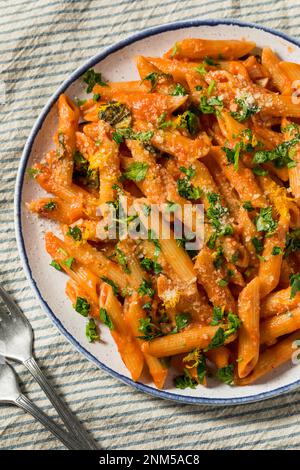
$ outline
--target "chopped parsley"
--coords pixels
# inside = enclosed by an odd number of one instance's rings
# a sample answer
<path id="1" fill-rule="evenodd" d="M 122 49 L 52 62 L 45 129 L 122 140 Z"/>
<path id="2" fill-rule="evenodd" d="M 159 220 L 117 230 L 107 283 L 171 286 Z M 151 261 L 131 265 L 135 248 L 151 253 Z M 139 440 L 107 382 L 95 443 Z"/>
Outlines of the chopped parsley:
<path id="1" fill-rule="evenodd" d="M 216 63 L 214 59 L 208 56 L 207 55 L 204 59 L 204 61 L 207 65 L 212 66 L 218 66 L 219 64 L 217 62 Z"/>
<path id="2" fill-rule="evenodd" d="M 145 302 L 147 303 L 143 304 L 142 309 L 146 310 L 150 310 L 152 309 L 152 305 L 151 302 Z"/>
<path id="3" fill-rule="evenodd" d="M 218 97 L 208 97 L 204 95 L 202 95 L 200 99 L 199 110 L 204 114 L 217 114 L 222 110 L 223 106 L 224 105 L 222 100 Z"/>
<path id="4" fill-rule="evenodd" d="M 278 255 L 282 255 L 283 253 L 283 249 L 282 251 L 281 247 L 277 246 L 274 246 L 272 250 L 272 255 L 274 256 Z"/>
<path id="5" fill-rule="evenodd" d="M 285 258 L 291 254 L 295 252 L 300 250 L 300 229 L 296 229 L 291 231 L 286 234 L 285 256 Z"/>
<path id="6" fill-rule="evenodd" d="M 87 85 L 86 93 L 91 93 L 95 85 L 98 84 L 101 86 L 108 86 L 104 81 L 103 83 L 102 78 L 101 73 L 98 73 L 93 70 L 94 69 L 90 69 L 86 71 L 83 76 L 83 80 Z"/>
<path id="7" fill-rule="evenodd" d="M 237 331 L 241 324 L 241 321 L 239 317 L 231 312 L 229 312 L 227 316 L 227 320 L 228 322 L 227 327 L 225 330 L 221 327 L 218 328 L 214 336 L 208 346 L 204 351 L 208 351 L 209 350 L 224 345 L 226 339 Z"/>
<path id="8" fill-rule="evenodd" d="M 290 282 L 291 290 L 290 297 L 291 299 L 295 297 L 298 291 L 300 291 L 300 273 L 298 273 L 290 276 Z"/>
<path id="9" fill-rule="evenodd" d="M 198 200 L 201 196 L 203 192 L 202 191 L 198 186 L 193 186 L 190 181 L 192 177 L 194 177 L 196 172 L 195 171 L 191 166 L 188 168 L 181 166 L 180 169 L 181 172 L 185 173 L 186 176 L 183 178 L 179 178 L 177 181 L 177 189 L 180 196 L 188 200 Z"/>
<path id="10" fill-rule="evenodd" d="M 123 139 L 136 140 L 142 142 L 149 142 L 153 136 L 153 131 L 137 132 L 135 132 L 129 127 L 125 128 L 118 128 L 112 135 L 113 140 L 118 144 L 120 144 L 125 140 Z"/>
<path id="11" fill-rule="evenodd" d="M 155 291 L 152 286 L 152 282 L 145 279 L 144 278 L 137 291 L 141 296 L 148 296 L 152 298 L 154 297 Z"/>
<path id="12" fill-rule="evenodd" d="M 226 384 L 231 385 L 233 382 L 234 364 L 230 364 L 228 365 L 218 369 L 217 374 L 217 378 Z"/>
<path id="13" fill-rule="evenodd" d="M 198 365 L 197 366 L 197 377 L 200 384 L 203 384 L 206 374 L 206 360 L 204 355 L 202 354 Z"/>
<path id="14" fill-rule="evenodd" d="M 75 259 L 74 257 L 70 257 L 62 261 L 63 264 L 70 269 L 72 269 L 72 265 Z"/>
<path id="15" fill-rule="evenodd" d="M 206 65 L 202 63 L 197 66 L 196 66 L 194 70 L 199 73 L 199 74 L 203 76 L 204 75 L 208 72 L 207 71 L 205 66 Z"/>
<path id="16" fill-rule="evenodd" d="M 294 154 L 294 150 L 293 147 L 300 142 L 300 137 L 296 137 L 288 141 L 283 142 L 277 146 L 273 150 L 269 150 L 261 151 L 256 152 L 253 158 L 253 163 L 258 164 L 265 163 L 269 161 L 273 163 L 276 168 L 281 168 L 285 167 L 289 168 L 293 168 L 296 164 L 293 158 Z"/>
<path id="17" fill-rule="evenodd" d="M 131 272 L 128 265 L 128 261 L 126 256 L 124 252 L 120 249 L 117 246 L 116 249 L 116 257 L 117 261 L 122 267 L 125 273 L 130 274 Z"/>
<path id="18" fill-rule="evenodd" d="M 143 258 L 140 263 L 142 268 L 146 271 L 150 273 L 159 274 L 162 272 L 162 266 L 158 263 L 157 262 L 152 260 L 149 258 Z"/>
<path id="19" fill-rule="evenodd" d="M 207 89 L 207 94 L 209 97 L 212 93 L 216 85 L 216 82 L 213 80 L 211 80 Z"/>
<path id="20" fill-rule="evenodd" d="M 85 333 L 87 338 L 90 343 L 92 343 L 97 340 L 99 340 L 99 335 L 97 331 L 97 328 L 96 323 L 94 319 L 89 319 L 86 325 Z"/>
<path id="21" fill-rule="evenodd" d="M 97 102 L 101 97 L 102 96 L 98 93 L 94 93 L 96 94 L 93 94 L 93 101 Z"/>
<path id="22" fill-rule="evenodd" d="M 222 246 L 218 246 L 216 251 L 215 254 L 213 262 L 215 268 L 218 269 L 224 264 L 225 260 L 223 252 L 223 250 Z"/>
<path id="23" fill-rule="evenodd" d="M 143 339 L 147 341 L 150 341 L 157 337 L 162 336 L 162 333 L 158 326 L 157 326 L 152 322 L 151 318 L 147 317 L 149 318 L 140 318 L 139 322 L 139 326 L 138 330 L 143 334 L 142 336 L 138 336 L 139 339 Z"/>
<path id="24" fill-rule="evenodd" d="M 236 120 L 240 122 L 244 121 L 254 114 L 258 113 L 261 109 L 254 103 L 251 104 L 247 103 L 247 97 L 242 97 L 244 98 L 237 98 L 235 99 L 235 103 L 239 105 L 239 110 L 235 112 L 231 112 L 231 116 Z"/>
<path id="25" fill-rule="evenodd" d="M 128 166 L 126 170 L 123 174 L 127 179 L 137 182 L 139 182 L 145 179 L 149 166 L 147 163 L 141 162 L 134 162 Z"/>
<path id="26" fill-rule="evenodd" d="M 228 208 L 222 206 L 221 202 L 221 198 L 219 194 L 211 192 L 208 192 L 206 196 L 210 205 L 208 209 L 207 210 L 207 216 L 210 221 L 211 225 L 218 231 L 221 231 L 222 227 L 222 219 L 226 216 L 228 215 Z"/>
<path id="27" fill-rule="evenodd" d="M 226 338 L 235 333 L 240 327 L 242 322 L 238 316 L 239 315 L 234 314 L 231 312 L 229 312 L 227 317 L 228 323 L 227 328 L 224 333 L 225 337 Z"/>
<path id="28" fill-rule="evenodd" d="M 252 201 L 245 201 L 243 205 L 242 206 L 243 208 L 249 212 L 251 212 L 255 210 L 251 202 Z"/>
<path id="29" fill-rule="evenodd" d="M 184 96 L 188 94 L 187 90 L 184 87 L 184 86 L 178 83 L 177 83 L 172 93 L 170 94 L 173 96 Z"/>
<path id="30" fill-rule="evenodd" d="M 246 129 L 238 135 L 243 139 L 238 142 L 235 145 L 232 149 L 225 146 L 221 148 L 225 153 L 229 164 L 233 164 L 235 169 L 238 170 L 238 165 L 242 150 L 243 151 L 250 152 L 254 151 L 255 146 L 259 144 L 255 140 L 255 144 L 253 144 L 253 134 L 250 129 Z"/>
<path id="31" fill-rule="evenodd" d="M 157 124 L 159 129 L 164 129 L 168 127 L 172 127 L 174 126 L 174 122 L 170 120 L 167 121 L 166 119 L 167 115 L 168 115 L 166 111 L 159 116 L 157 120 Z"/>
<path id="32" fill-rule="evenodd" d="M 255 166 L 252 170 L 253 173 L 258 176 L 266 176 L 268 173 L 268 171 L 258 166 L 256 168 Z"/>
<path id="33" fill-rule="evenodd" d="M 180 376 L 175 377 L 174 381 L 175 387 L 181 389 L 190 388 L 195 389 L 198 384 L 198 382 L 194 379 L 191 377 L 190 373 L 187 368 L 184 368 L 183 373 L 184 371 L 184 374 Z"/>
<path id="34" fill-rule="evenodd" d="M 228 280 L 224 279 L 222 279 L 218 281 L 217 284 L 221 287 L 226 287 L 228 284 Z"/>
<path id="35" fill-rule="evenodd" d="M 77 297 L 76 299 L 76 303 L 72 306 L 75 310 L 77 312 L 82 315 L 82 316 L 87 317 L 90 311 L 90 305 L 86 298 L 81 297 Z"/>
<path id="36" fill-rule="evenodd" d="M 103 323 L 111 330 L 115 329 L 114 328 L 113 323 L 109 315 L 108 314 L 106 309 L 101 307 L 99 313 L 100 318 Z"/>
<path id="37" fill-rule="evenodd" d="M 73 179 L 76 182 L 78 182 L 92 189 L 99 189 L 99 173 L 97 169 L 92 169 L 89 167 L 89 163 L 80 152 L 76 150 L 73 155 L 74 164 Z"/>
<path id="38" fill-rule="evenodd" d="M 256 237 L 252 237 L 251 241 L 253 246 L 254 246 L 256 253 L 257 254 L 259 254 L 263 252 L 263 244 L 262 240 Z"/>
<path id="39" fill-rule="evenodd" d="M 231 149 L 225 146 L 221 148 L 225 152 L 227 159 L 228 163 L 233 164 L 236 171 L 237 169 L 238 171 L 238 166 L 240 155 L 240 151 L 243 149 L 241 144 L 243 143 L 240 142 L 236 143 L 233 149 Z"/>
<path id="40" fill-rule="evenodd" d="M 60 265 L 54 260 L 52 260 L 50 264 L 50 266 L 54 267 L 56 270 L 61 271 L 62 271 L 62 269 Z"/>
<path id="41" fill-rule="evenodd" d="M 75 98 L 74 100 L 77 106 L 79 107 L 83 106 L 86 102 L 88 100 L 84 99 Z"/>
<path id="42" fill-rule="evenodd" d="M 265 232 L 266 236 L 270 236 L 273 234 L 277 227 L 278 223 L 273 219 L 272 214 L 272 207 L 268 207 L 264 208 L 261 208 L 259 214 L 255 219 L 256 227 L 257 231 L 261 232 Z"/>
<path id="43" fill-rule="evenodd" d="M 27 172 L 30 177 L 35 178 L 40 174 L 41 170 L 36 168 L 28 168 Z"/>
<path id="44" fill-rule="evenodd" d="M 43 205 L 44 210 L 49 211 L 53 211 L 57 206 L 55 202 L 54 201 L 50 201 Z"/>
<path id="45" fill-rule="evenodd" d="M 179 313 L 175 315 L 175 320 L 176 326 L 172 332 L 172 333 L 176 333 L 180 331 L 184 328 L 189 325 L 191 321 L 191 317 L 189 313 L 183 312 L 184 313 Z"/>
<path id="46" fill-rule="evenodd" d="M 225 340 L 224 331 L 222 327 L 218 328 L 215 334 L 210 342 L 208 346 L 204 351 L 207 351 L 211 349 L 216 348 L 220 346 L 224 345 Z"/>
<path id="47" fill-rule="evenodd" d="M 195 136 L 198 133 L 199 129 L 199 122 L 197 117 L 196 114 L 189 110 L 187 110 L 182 114 L 178 117 L 178 121 L 177 128 L 181 129 L 182 128 L 187 130 L 191 136 Z"/>
<path id="48" fill-rule="evenodd" d="M 215 326 L 222 322 L 223 321 L 224 313 L 224 308 L 216 306 L 214 306 L 213 309 L 213 315 L 212 320 L 210 324 L 213 326 Z"/>
<path id="49" fill-rule="evenodd" d="M 69 236 L 75 241 L 81 241 L 82 239 L 82 233 L 79 227 L 77 226 L 73 226 L 75 227 L 69 227 L 69 231 L 65 234 Z"/>
<path id="50" fill-rule="evenodd" d="M 153 91 L 156 87 L 158 83 L 161 78 L 168 78 L 172 77 L 168 74 L 161 72 L 152 72 L 148 74 L 142 81 L 149 81 L 151 84 L 151 90 L 149 91 Z"/>

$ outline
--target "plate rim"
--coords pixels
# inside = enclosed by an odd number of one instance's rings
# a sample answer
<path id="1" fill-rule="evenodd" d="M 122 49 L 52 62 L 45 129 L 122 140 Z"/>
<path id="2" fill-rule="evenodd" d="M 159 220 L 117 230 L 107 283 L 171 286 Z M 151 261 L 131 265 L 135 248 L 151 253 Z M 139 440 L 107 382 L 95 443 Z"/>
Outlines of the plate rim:
<path id="1" fill-rule="evenodd" d="M 162 33 L 179 29 L 201 26 L 210 26 L 229 25 L 257 29 L 279 37 L 300 48 L 300 41 L 280 31 L 251 22 L 246 22 L 233 19 L 223 19 L 194 19 L 168 23 L 148 28 L 133 34 L 107 47 L 87 60 L 67 77 L 50 97 L 42 109 L 33 126 L 28 137 L 23 150 L 17 174 L 14 194 L 14 221 L 17 246 L 23 268 L 28 281 L 41 307 L 60 332 L 78 351 L 99 368 L 114 377 L 142 392 L 160 398 L 183 404 L 206 405 L 224 405 L 229 406 L 253 403 L 275 397 L 291 391 L 300 386 L 300 379 L 296 381 L 269 391 L 247 396 L 234 398 L 218 398 L 194 397 L 174 394 L 139 382 L 135 382 L 130 378 L 114 370 L 99 360 L 82 345 L 65 327 L 55 314 L 41 294 L 33 276 L 27 255 L 22 230 L 21 209 L 24 178 L 27 164 L 36 137 L 53 105 L 64 91 L 87 70 L 106 58 L 111 54 L 121 49 L 140 40 Z"/>

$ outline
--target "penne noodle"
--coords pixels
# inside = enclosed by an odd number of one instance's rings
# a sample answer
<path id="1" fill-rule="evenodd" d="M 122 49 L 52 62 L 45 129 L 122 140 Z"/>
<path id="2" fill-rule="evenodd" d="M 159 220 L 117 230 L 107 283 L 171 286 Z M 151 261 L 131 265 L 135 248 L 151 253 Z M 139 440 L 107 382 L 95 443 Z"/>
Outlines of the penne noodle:
<path id="1" fill-rule="evenodd" d="M 210 342 L 219 328 L 215 326 L 206 326 L 194 325 L 196 326 L 191 326 L 181 332 L 171 335 L 164 336 L 142 344 L 142 351 L 147 354 L 150 354 L 156 357 L 166 357 L 189 352 L 195 348 L 204 349 L 208 347 Z"/>
<path id="2" fill-rule="evenodd" d="M 298 330 L 289 336 L 285 339 L 277 343 L 276 345 L 269 348 L 262 352 L 256 365 L 256 366 L 250 375 L 242 379 L 238 379 L 235 381 L 237 385 L 247 385 L 251 384 L 276 368 L 290 360 L 295 349 L 293 347 L 294 342 L 300 339 L 300 331 Z"/>
<path id="3" fill-rule="evenodd" d="M 175 53 L 173 46 L 165 55 L 166 58 L 173 58 L 177 59 L 185 58 L 192 60 L 202 59 L 208 56 L 218 59 L 221 53 L 222 58 L 231 60 L 233 59 L 237 59 L 251 52 L 255 48 L 255 43 L 249 41 L 227 40 L 191 39 L 186 39 L 176 42 L 175 47 Z"/>
<path id="4" fill-rule="evenodd" d="M 291 287 L 288 288 L 273 292 L 268 295 L 262 300 L 261 305 L 261 318 L 264 319 L 290 311 L 299 306 L 300 302 L 300 291 L 293 297 L 291 297 Z"/>
<path id="5" fill-rule="evenodd" d="M 135 338 L 131 335 L 123 316 L 121 305 L 113 294 L 112 287 L 103 283 L 100 293 L 99 302 L 100 308 L 103 308 L 107 312 L 112 323 L 111 335 L 116 343 L 119 352 L 124 363 L 130 372 L 133 380 L 137 381 L 142 373 L 144 362 L 144 357 Z"/>
<path id="6" fill-rule="evenodd" d="M 284 335 L 289 334 L 300 328 L 300 311 L 299 306 L 289 312 L 274 316 L 263 321 L 260 326 L 260 344 L 271 344 L 279 337 Z"/>
<path id="7" fill-rule="evenodd" d="M 244 288 L 239 297 L 238 302 L 238 313 L 242 323 L 239 334 L 238 351 L 238 376 L 241 378 L 247 377 L 254 368 L 259 358 L 259 346 L 260 330 L 259 326 L 260 308 L 259 302 L 260 282 L 259 278 L 256 277 Z"/>
<path id="8" fill-rule="evenodd" d="M 278 58 L 270 48 L 263 48 L 262 53 L 262 64 L 268 71 L 271 77 L 272 81 L 276 87 L 281 93 L 286 94 L 290 87 L 290 83 L 289 78 L 279 65 L 280 61 Z"/>

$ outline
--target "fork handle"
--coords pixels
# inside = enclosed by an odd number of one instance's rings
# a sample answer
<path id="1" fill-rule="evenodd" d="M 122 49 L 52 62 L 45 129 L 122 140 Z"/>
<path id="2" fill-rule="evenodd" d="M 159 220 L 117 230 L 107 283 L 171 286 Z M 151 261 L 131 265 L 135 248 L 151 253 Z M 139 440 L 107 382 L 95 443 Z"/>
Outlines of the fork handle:
<path id="1" fill-rule="evenodd" d="M 85 450 L 72 435 L 66 432 L 62 429 L 39 408 L 31 401 L 27 397 L 22 394 L 21 393 L 14 403 L 24 410 L 29 413 L 37 420 L 55 436 L 70 450 Z"/>
<path id="2" fill-rule="evenodd" d="M 24 364 L 36 380 L 47 396 L 61 418 L 64 423 L 66 427 L 75 437 L 78 442 L 86 449 L 99 450 L 99 448 L 93 439 L 89 435 L 80 422 L 61 399 L 58 395 L 41 370 L 33 357 L 31 357 L 25 361 L 24 360 Z"/>

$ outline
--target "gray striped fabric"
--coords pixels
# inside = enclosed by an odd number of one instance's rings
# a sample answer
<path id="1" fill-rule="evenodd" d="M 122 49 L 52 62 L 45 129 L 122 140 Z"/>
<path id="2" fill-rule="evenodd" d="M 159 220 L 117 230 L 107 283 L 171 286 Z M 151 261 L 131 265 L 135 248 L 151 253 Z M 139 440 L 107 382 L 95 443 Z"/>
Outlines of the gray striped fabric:
<path id="1" fill-rule="evenodd" d="M 285 0 L 197 0 L 122 0 L 0 0 L 0 77 L 6 84 L 6 103 L 0 104 L 1 164 L 0 209 L 0 265 L 1 283 L 17 300 L 34 327 L 36 355 L 41 365 L 63 398 L 106 449 L 217 449 L 300 448 L 300 435 L 299 416 L 300 392 L 256 404 L 231 408 L 196 407 L 180 405 L 143 395 L 103 373 L 74 350 L 52 325 L 38 305 L 22 271 L 15 242 L 13 212 L 14 184 L 21 152 L 28 134 L 43 105 L 57 87 L 74 69 L 103 48 L 137 31 L 166 22 L 195 18 L 234 18 L 261 23 L 299 37 L 300 1 L 293 1 L 290 7 Z M 0 411 L 0 449 L 51 449 L 62 448 L 60 443 L 30 417 L 12 406 L 1 406 Z M 53 416 L 54 411 L 28 373 L 19 365 L 17 369 L 24 390 L 43 410 Z"/>

